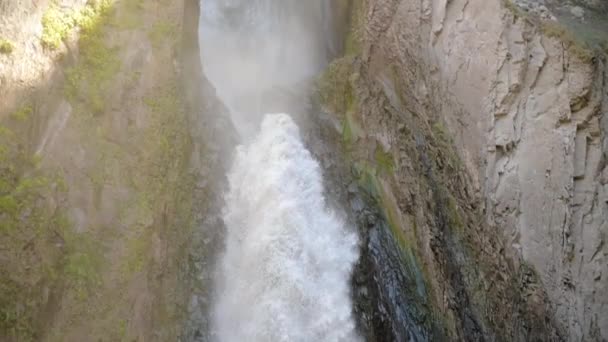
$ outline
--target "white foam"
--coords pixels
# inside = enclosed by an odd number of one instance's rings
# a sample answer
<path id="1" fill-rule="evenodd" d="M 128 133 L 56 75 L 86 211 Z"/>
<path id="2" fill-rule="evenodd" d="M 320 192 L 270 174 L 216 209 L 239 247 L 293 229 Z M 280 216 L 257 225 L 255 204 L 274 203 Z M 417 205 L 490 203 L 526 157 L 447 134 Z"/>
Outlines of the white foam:
<path id="1" fill-rule="evenodd" d="M 227 229 L 225 253 L 221 257 L 221 263 L 216 284 L 217 299 L 214 308 L 213 326 L 218 341 L 227 342 L 256 341 L 358 341 L 352 310 L 350 291 L 350 275 L 358 255 L 357 236 L 327 205 L 323 195 L 322 178 L 319 165 L 302 144 L 297 126 L 287 114 L 269 114 L 264 117 L 259 134 L 248 145 L 239 147 L 229 177 L 229 190 L 223 215 Z"/>

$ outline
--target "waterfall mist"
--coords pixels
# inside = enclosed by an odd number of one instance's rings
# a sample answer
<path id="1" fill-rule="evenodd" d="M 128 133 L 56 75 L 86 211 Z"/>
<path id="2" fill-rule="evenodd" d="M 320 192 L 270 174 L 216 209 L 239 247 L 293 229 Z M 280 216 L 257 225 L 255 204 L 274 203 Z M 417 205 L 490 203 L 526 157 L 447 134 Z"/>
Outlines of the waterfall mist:
<path id="1" fill-rule="evenodd" d="M 242 138 L 249 139 L 257 132 L 264 113 L 273 112 L 286 112 L 293 116 L 301 114 L 308 104 L 308 90 L 317 74 L 322 70 L 329 58 L 328 47 L 332 36 L 330 26 L 330 0 L 204 0 L 202 6 L 201 29 L 200 28 L 202 64 L 206 75 L 215 87 L 218 95 L 231 112 L 232 120 Z"/>
<path id="2" fill-rule="evenodd" d="M 228 176 L 229 184 L 223 215 L 226 231 L 224 252 L 220 255 L 215 284 L 215 297 L 211 314 L 214 338 L 220 342 L 264 341 L 357 341 L 357 336 L 350 295 L 350 276 L 358 255 L 357 235 L 328 206 L 324 197 L 320 167 L 305 148 L 293 117 L 301 119 L 309 111 L 308 102 L 312 82 L 328 61 L 330 0 L 205 0 L 202 4 L 200 37 L 202 63 L 206 75 L 215 87 L 219 97 L 226 105 L 243 144 L 237 148 L 234 162 Z"/>

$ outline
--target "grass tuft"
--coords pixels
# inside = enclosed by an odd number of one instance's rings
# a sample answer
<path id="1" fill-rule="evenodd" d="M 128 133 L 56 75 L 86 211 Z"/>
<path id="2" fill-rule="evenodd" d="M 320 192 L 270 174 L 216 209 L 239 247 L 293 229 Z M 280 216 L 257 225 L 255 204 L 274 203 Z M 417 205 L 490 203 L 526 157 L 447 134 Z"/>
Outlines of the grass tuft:
<path id="1" fill-rule="evenodd" d="M 110 10 L 112 4 L 110 0 L 98 0 L 96 1 L 90 1 L 85 7 L 80 10 L 65 9 L 60 7 L 57 3 L 52 3 L 43 15 L 42 20 L 43 30 L 41 40 L 43 46 L 52 50 L 56 50 L 69 35 L 77 28 L 85 29 L 95 24 L 98 17 Z"/>
<path id="2" fill-rule="evenodd" d="M 14 50 L 14 44 L 10 41 L 6 39 L 0 38 L 0 53 L 3 54 L 7 54 L 5 55 L 11 54 Z"/>

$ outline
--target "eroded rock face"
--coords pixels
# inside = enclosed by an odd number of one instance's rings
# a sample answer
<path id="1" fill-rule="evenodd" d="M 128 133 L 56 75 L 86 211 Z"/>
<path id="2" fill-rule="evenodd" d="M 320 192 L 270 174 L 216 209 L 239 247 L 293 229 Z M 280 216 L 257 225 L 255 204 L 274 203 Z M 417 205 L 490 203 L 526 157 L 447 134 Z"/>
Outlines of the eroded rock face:
<path id="1" fill-rule="evenodd" d="M 421 187 L 411 177 L 419 177 L 416 164 L 425 160 L 423 146 L 439 136 L 438 130 L 428 133 L 428 126 L 444 124 L 462 166 L 464 180 L 434 178 L 439 183 L 445 183 L 466 215 L 475 213 L 477 204 L 481 221 L 475 223 L 465 220 L 464 225 L 479 249 L 488 250 L 484 258 L 506 259 L 513 269 L 506 268 L 503 277 L 518 277 L 525 302 L 541 311 L 544 306 L 548 321 L 554 320 L 557 334 L 571 341 L 608 339 L 608 286 L 608 251 L 605 240 L 608 233 L 606 191 L 607 122 L 604 115 L 608 109 L 608 80 L 604 57 L 591 57 L 576 46 L 576 42 L 562 40 L 543 24 L 533 25 L 499 0 L 431 0 L 419 1 L 380 0 L 367 2 L 364 8 L 365 24 L 356 28 L 362 38 L 360 61 L 349 77 L 358 105 L 343 120 L 354 134 L 355 150 L 363 153 L 363 146 L 379 146 L 395 160 L 395 175 L 384 177 L 385 187 L 397 201 L 400 215 L 417 211 L 407 207 L 430 195 L 411 190 Z M 446 231 L 440 235 L 448 238 L 441 250 L 454 250 L 455 266 L 462 268 L 469 262 L 458 254 L 459 248 Z M 484 323 L 477 317 L 480 336 L 491 336 L 483 326 L 498 326 L 496 322 Z M 441 169 L 436 155 L 429 154 L 429 165 L 421 170 Z M 461 293 L 469 293 L 470 301 L 454 305 L 477 306 L 475 296 L 466 285 Z M 419 161 L 413 159 L 407 139 L 414 139 Z M 493 283 L 491 273 L 476 275 Z M 465 271 L 461 276 L 465 284 L 470 276 Z M 425 177 L 432 190 L 433 177 Z M 433 250 L 434 238 L 432 231 L 429 244 Z M 422 251 L 420 259 L 429 259 Z M 450 176 L 458 177 L 458 169 Z M 407 223 L 400 228 L 407 232 Z"/>

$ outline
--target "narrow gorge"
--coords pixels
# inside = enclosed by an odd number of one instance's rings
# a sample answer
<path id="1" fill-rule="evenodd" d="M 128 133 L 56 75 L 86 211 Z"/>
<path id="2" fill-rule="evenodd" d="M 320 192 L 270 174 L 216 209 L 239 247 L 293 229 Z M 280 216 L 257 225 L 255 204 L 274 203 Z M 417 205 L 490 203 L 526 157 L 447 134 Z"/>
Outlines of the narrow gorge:
<path id="1" fill-rule="evenodd" d="M 0 341 L 170 341 L 197 342 L 284 341 L 608 341 L 608 119 L 608 1 L 599 0 L 0 0 Z"/>

